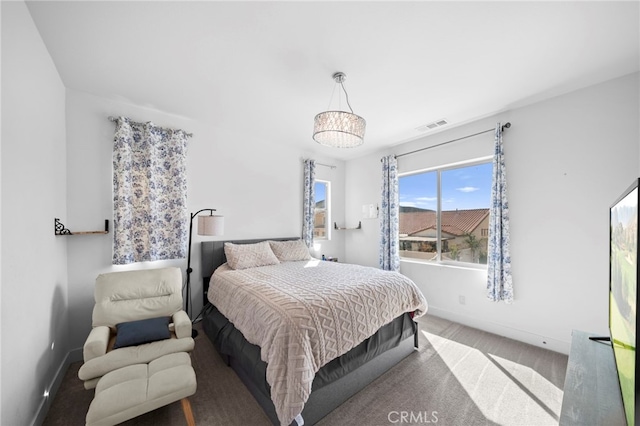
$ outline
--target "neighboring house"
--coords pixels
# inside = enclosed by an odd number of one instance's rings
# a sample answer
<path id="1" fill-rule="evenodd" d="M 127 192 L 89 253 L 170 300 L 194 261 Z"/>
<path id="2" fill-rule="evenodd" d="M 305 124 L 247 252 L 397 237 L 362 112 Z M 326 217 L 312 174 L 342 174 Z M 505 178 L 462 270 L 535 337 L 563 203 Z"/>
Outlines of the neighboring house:
<path id="1" fill-rule="evenodd" d="M 457 260 L 476 263 L 486 263 L 489 220 L 489 209 L 471 209 L 467 210 L 461 210 L 441 211 L 441 234 L 443 259 Z M 436 211 L 401 207 L 399 218 L 399 231 L 401 256 L 434 260 L 437 252 L 436 248 L 437 238 Z M 469 239 L 479 242 L 479 247 L 474 250 L 469 246 Z"/>
<path id="2" fill-rule="evenodd" d="M 315 208 L 314 221 L 314 238 L 327 238 L 327 225 L 326 221 L 327 217 L 326 210 L 326 203 L 324 199 L 320 201 L 316 202 Z"/>

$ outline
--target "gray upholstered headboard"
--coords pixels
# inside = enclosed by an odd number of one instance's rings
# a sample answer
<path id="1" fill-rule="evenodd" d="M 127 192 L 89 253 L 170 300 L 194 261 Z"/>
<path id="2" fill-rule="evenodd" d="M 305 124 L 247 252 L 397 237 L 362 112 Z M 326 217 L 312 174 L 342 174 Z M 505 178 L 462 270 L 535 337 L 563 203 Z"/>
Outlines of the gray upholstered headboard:
<path id="1" fill-rule="evenodd" d="M 299 239 L 299 237 L 289 237 L 285 238 L 269 238 L 246 240 L 211 241 L 201 242 L 201 271 L 203 283 L 203 307 L 208 303 L 207 294 L 209 286 L 210 277 L 217 268 L 226 262 L 226 259 L 224 251 L 224 243 L 228 242 L 236 244 L 251 244 L 269 240 L 281 241 L 294 240 Z"/>

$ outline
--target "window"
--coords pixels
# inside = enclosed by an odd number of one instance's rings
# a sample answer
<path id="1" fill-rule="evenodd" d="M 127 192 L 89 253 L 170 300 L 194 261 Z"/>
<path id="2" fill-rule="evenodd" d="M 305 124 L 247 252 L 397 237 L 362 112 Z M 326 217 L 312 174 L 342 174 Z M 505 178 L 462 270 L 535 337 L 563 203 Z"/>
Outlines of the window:
<path id="1" fill-rule="evenodd" d="M 402 175 L 399 179 L 399 225 L 400 257 L 419 259 L 426 261 L 462 262 L 487 265 L 488 235 L 492 177 L 492 163 L 486 161 L 470 163 L 461 166 L 442 167 L 427 171 Z"/>
<path id="2" fill-rule="evenodd" d="M 314 188 L 315 194 L 315 208 L 314 231 L 314 239 L 330 239 L 330 182 L 316 179 Z"/>

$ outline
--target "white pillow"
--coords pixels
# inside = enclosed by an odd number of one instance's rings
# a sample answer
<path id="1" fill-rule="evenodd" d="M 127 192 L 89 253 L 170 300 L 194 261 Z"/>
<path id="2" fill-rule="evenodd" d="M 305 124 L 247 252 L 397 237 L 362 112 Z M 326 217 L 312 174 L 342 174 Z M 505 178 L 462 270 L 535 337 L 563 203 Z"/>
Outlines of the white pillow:
<path id="1" fill-rule="evenodd" d="M 310 260 L 312 259 L 308 248 L 304 242 L 300 239 L 296 240 L 286 241 L 269 241 L 270 247 L 277 258 L 280 262 Z"/>
<path id="2" fill-rule="evenodd" d="M 224 243 L 224 249 L 228 265 L 233 269 L 245 269 L 254 267 L 271 265 L 280 263 L 277 257 L 276 257 L 267 241 L 253 244 L 242 244 Z"/>

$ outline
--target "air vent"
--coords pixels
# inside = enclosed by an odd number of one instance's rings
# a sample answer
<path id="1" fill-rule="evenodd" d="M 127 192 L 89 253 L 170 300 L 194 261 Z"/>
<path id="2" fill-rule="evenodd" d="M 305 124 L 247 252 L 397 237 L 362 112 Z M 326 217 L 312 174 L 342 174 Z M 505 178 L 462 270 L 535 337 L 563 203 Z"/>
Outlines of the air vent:
<path id="1" fill-rule="evenodd" d="M 430 131 L 448 124 L 448 121 L 445 119 L 441 119 L 430 123 L 420 126 L 416 128 L 417 131 L 422 132 Z"/>

